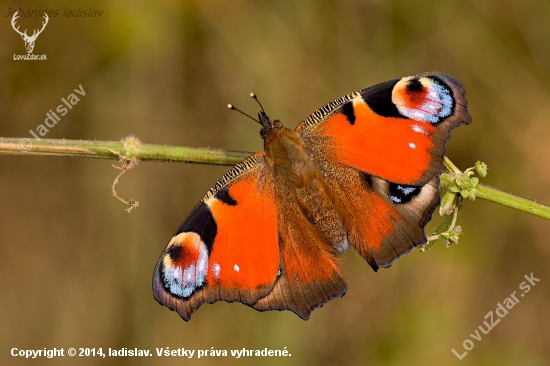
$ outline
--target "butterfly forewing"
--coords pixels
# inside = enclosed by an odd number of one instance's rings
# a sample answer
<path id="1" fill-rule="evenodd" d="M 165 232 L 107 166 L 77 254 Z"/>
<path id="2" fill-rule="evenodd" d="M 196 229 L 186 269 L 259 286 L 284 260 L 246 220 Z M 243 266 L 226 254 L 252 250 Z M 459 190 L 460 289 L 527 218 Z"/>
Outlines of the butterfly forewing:
<path id="1" fill-rule="evenodd" d="M 446 140 L 450 137 L 451 129 L 463 123 L 470 123 L 464 92 L 460 83 L 449 76 L 439 73 L 426 73 L 390 81 L 356 92 L 332 102 L 315 113 L 296 128 L 304 139 L 306 147 L 313 156 L 321 156 L 333 162 L 343 164 L 392 182 L 400 184 L 421 186 L 427 183 L 435 175 L 441 172 Z"/>

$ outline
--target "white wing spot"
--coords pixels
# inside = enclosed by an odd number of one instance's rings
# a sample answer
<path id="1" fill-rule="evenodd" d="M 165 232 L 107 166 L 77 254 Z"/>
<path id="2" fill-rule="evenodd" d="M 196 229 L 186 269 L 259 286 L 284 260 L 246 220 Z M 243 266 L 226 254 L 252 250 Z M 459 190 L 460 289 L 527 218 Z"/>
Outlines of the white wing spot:
<path id="1" fill-rule="evenodd" d="M 416 125 L 412 125 L 412 130 L 417 133 L 428 134 L 428 133 L 422 126 L 415 124 Z"/>
<path id="2" fill-rule="evenodd" d="M 219 279 L 220 272 L 221 268 L 219 264 L 216 262 L 214 262 L 212 266 L 212 268 L 215 279 Z"/>
<path id="3" fill-rule="evenodd" d="M 240 269 L 238 265 L 236 263 L 233 268 L 235 272 L 239 272 Z"/>
<path id="4" fill-rule="evenodd" d="M 409 143 L 409 147 L 413 149 L 417 148 L 415 147 L 417 146 L 413 143 Z"/>

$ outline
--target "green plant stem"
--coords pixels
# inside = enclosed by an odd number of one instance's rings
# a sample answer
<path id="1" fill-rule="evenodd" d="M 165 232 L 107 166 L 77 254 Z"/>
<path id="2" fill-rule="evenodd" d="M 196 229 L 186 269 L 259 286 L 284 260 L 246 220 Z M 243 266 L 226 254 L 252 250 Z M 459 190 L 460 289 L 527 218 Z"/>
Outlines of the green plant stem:
<path id="1" fill-rule="evenodd" d="M 158 145 L 140 143 L 136 140 L 128 139 L 122 142 L 91 141 L 83 140 L 32 139 L 10 138 L 0 138 L 0 155 L 23 156 L 54 156 L 77 157 L 118 160 L 122 156 L 130 159 L 136 158 L 142 161 L 177 162 L 233 166 L 252 154 L 251 152 L 233 151 L 199 148 L 194 148 Z M 545 219 L 550 220 L 550 206 L 503 191 L 480 183 L 477 187 L 477 197 L 525 212 Z M 461 171 L 445 156 L 445 165 L 454 173 Z M 31 142 L 32 146 L 29 151 L 22 151 L 19 143 L 24 140 Z M 29 144 L 21 146 L 26 149 Z"/>
<path id="2" fill-rule="evenodd" d="M 500 204 L 506 206 L 550 220 L 550 207 L 544 204 L 507 192 L 501 190 L 490 186 L 479 183 L 476 188 L 477 190 L 476 197 Z"/>
<path id="3" fill-rule="evenodd" d="M 176 162 L 206 164 L 233 166 L 253 154 L 249 152 L 221 150 L 202 148 L 194 148 L 134 143 L 138 140 L 127 139 L 123 142 L 53 139 L 40 139 L 0 138 L 0 155 L 33 156 L 55 156 L 78 157 L 100 159 L 118 159 L 121 155 L 127 158 L 136 158 L 142 161 Z M 32 145 L 29 151 L 25 151 L 29 146 L 29 141 Z"/>
<path id="4" fill-rule="evenodd" d="M 543 218 L 550 220 L 550 206 L 514 194 L 480 183 L 478 183 L 476 187 L 476 197 L 500 204 L 509 207 Z M 452 182 L 452 175 L 462 173 L 450 159 L 445 156 L 444 159 L 444 165 L 452 174 L 441 174 L 441 182 L 451 186 Z M 446 180 L 450 180 L 447 182 L 443 182 Z"/>
<path id="5" fill-rule="evenodd" d="M 461 172 L 451 160 L 446 156 L 444 156 L 444 164 L 447 169 L 452 173 L 461 173 Z"/>

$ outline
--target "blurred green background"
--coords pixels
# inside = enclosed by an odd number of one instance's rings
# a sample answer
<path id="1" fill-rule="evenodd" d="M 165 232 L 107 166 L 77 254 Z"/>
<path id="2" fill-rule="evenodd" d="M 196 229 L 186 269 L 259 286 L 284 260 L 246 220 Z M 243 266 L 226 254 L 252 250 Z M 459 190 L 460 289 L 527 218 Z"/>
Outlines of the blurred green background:
<path id="1" fill-rule="evenodd" d="M 209 365 L 213 364 L 374 365 L 550 365 L 550 222 L 486 201 L 466 202 L 459 222 L 463 228 L 460 244 L 447 249 L 440 243 L 424 254 L 416 251 L 376 274 L 355 252 L 344 254 L 344 273 L 350 289 L 344 298 L 328 303 L 305 322 L 289 311 L 260 313 L 240 304 L 219 303 L 201 306 L 188 324 L 152 298 L 150 274 L 171 235 L 196 203 L 228 167 L 143 162 L 122 178 L 117 190 L 124 199 L 136 198 L 141 204 L 130 216 L 111 194 L 111 183 L 118 173 L 108 161 L 68 158 L 0 157 L 0 365 Z M 0 137 L 27 137 L 66 96 L 81 84 L 87 95 L 48 133 L 47 138 L 118 140 L 131 134 L 149 143 L 255 151 L 263 148 L 258 126 L 224 107 L 230 102 L 253 114 L 258 110 L 247 94 L 256 91 L 270 115 L 292 128 L 322 105 L 347 93 L 392 78 L 425 71 L 444 71 L 464 83 L 473 123 L 456 129 L 447 145 L 447 155 L 463 170 L 481 159 L 490 165 L 486 183 L 544 202 L 550 203 L 550 2 L 541 0 L 401 1 L 372 0 L 312 1 L 80 1 L 50 1 L 2 1 L 0 9 Z M 9 356 L 11 348 L 28 349 L 82 347 L 122 348 L 255 349 L 289 349 L 291 358 L 193 358 L 65 358 L 29 360 Z M 13 54 L 25 54 L 23 40 L 12 30 L 8 10 L 19 7 L 61 9 L 37 39 L 34 54 L 47 54 L 47 61 L 13 61 Z M 484 320 L 484 316 L 513 292 L 532 271 L 540 282 L 460 361 L 451 351 L 464 352 L 463 343 Z M 105 10 L 100 18 L 63 18 L 65 7 Z M 40 27 L 41 18 L 18 18 L 21 29 Z"/>

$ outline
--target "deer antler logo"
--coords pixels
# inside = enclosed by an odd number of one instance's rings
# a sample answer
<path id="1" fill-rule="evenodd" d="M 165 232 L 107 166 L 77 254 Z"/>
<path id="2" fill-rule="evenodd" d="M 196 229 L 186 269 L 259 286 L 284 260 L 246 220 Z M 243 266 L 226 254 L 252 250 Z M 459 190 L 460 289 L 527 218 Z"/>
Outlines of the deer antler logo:
<path id="1" fill-rule="evenodd" d="M 34 48 L 35 42 L 40 33 L 43 31 L 47 24 L 49 19 L 48 14 L 44 13 L 45 22 L 41 23 L 43 24 L 42 29 L 38 31 L 34 30 L 33 34 L 29 37 L 26 33 L 26 28 L 24 32 L 19 31 L 19 26 L 16 27 L 15 20 L 16 22 L 18 11 L 16 11 L 13 16 L 11 23 L 14 30 L 19 34 L 20 34 L 25 43 L 25 47 L 28 54 L 32 53 Z"/>

